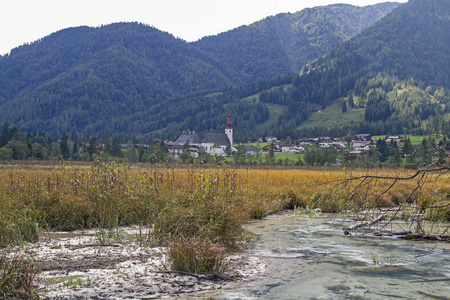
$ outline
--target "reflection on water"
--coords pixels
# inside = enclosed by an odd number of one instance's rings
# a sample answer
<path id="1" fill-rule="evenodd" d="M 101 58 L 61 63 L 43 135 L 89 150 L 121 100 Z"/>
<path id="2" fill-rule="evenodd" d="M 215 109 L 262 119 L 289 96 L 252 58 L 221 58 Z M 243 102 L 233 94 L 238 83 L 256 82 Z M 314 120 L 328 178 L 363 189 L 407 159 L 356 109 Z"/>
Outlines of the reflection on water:
<path id="1" fill-rule="evenodd" d="M 256 275 L 246 282 L 232 284 L 211 296 L 216 299 L 434 299 L 449 299 L 450 291 L 450 245 L 445 243 L 409 241 L 393 239 L 361 238 L 344 236 L 341 229 L 342 224 L 331 215 L 319 214 L 311 218 L 304 215 L 291 214 L 271 217 L 265 220 L 249 224 L 248 229 L 260 237 L 249 254 L 259 257 L 267 263 L 266 271 Z"/>

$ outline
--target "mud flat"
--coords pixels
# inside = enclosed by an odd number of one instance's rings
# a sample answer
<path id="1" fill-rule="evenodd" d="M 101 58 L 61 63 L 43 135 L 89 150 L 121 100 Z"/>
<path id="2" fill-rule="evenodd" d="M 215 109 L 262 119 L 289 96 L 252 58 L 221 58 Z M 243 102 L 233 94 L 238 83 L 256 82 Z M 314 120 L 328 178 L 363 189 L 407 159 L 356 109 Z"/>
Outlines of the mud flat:
<path id="1" fill-rule="evenodd" d="M 264 271 L 265 265 L 261 259 L 255 258 L 242 253 L 235 253 L 229 256 L 229 268 L 225 275 L 229 280 L 206 275 L 186 274 L 171 272 L 164 247 L 152 247 L 136 238 L 143 235 L 142 229 L 130 227 L 108 231 L 91 231 L 64 233 L 41 233 L 39 243 L 26 245 L 21 251 L 29 252 L 41 267 L 42 272 L 39 276 L 38 283 L 40 296 L 44 299 L 144 299 L 167 298 L 192 295 L 199 292 L 217 290 L 234 282 L 244 280 L 259 272 Z"/>

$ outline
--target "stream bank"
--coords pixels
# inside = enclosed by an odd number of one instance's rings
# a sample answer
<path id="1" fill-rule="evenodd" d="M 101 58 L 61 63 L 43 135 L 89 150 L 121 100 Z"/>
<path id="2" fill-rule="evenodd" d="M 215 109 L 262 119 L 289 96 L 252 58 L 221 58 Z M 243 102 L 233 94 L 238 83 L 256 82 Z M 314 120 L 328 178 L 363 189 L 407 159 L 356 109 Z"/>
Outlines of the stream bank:
<path id="1" fill-rule="evenodd" d="M 270 216 L 263 220 L 253 222 L 247 225 L 247 229 L 256 234 L 258 239 L 253 248 L 249 250 L 248 254 L 265 262 L 266 270 L 238 283 L 233 283 L 216 292 L 203 294 L 202 298 L 225 299 L 402 299 L 449 299 L 450 291 L 450 244 L 439 242 L 403 240 L 392 237 L 366 237 L 344 236 L 342 228 L 344 223 L 338 215 L 318 214 L 313 216 L 301 215 L 290 212 L 282 215 Z"/>

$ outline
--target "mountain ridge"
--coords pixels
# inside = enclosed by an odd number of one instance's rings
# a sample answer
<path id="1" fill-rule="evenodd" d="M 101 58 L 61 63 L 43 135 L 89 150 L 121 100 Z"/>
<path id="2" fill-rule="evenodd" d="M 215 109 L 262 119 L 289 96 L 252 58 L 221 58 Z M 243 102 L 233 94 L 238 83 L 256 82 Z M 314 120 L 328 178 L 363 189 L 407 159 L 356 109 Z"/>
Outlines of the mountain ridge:
<path id="1" fill-rule="evenodd" d="M 349 39 L 370 26 L 400 4 L 399 3 L 387 2 L 374 5 L 359 7 L 346 4 L 338 4 L 308 8 L 295 13 L 284 13 L 269 17 L 249 25 L 245 25 L 217 35 L 201 39 L 193 44 L 201 50 L 212 53 L 223 61 L 235 56 L 235 62 L 229 62 L 234 68 L 246 74 L 251 70 L 258 72 L 258 67 L 268 63 L 275 72 L 264 72 L 270 75 L 259 75 L 252 78 L 254 82 L 260 80 L 267 80 L 285 73 L 300 71 L 303 65 L 327 53 L 344 41 Z M 272 51 L 283 54 L 274 61 L 268 61 L 260 55 L 266 51 Z M 261 40 L 249 45 L 247 36 L 260 36 Z M 265 49 L 263 44 L 277 43 L 277 47 Z M 330 19 L 329 16 L 336 16 L 336 19 Z M 315 23 L 322 23 L 320 27 Z M 237 51 L 237 55 L 230 55 Z M 335 31 L 336 35 L 329 33 Z M 247 84 L 252 82 L 243 81 Z M 255 55 L 257 59 L 253 62 Z M 353 23 L 347 20 L 352 19 Z M 308 44 L 313 46 L 308 48 Z M 269 52 L 266 57 L 270 56 Z"/>
<path id="2" fill-rule="evenodd" d="M 254 41 L 258 49 L 268 49 L 267 56 L 262 55 L 247 63 L 243 70 L 233 66 L 243 62 L 229 63 L 221 59 L 215 51 L 208 52 L 197 43 L 189 43 L 151 27 L 136 23 L 118 23 L 96 28 L 84 27 L 67 29 L 53 34 L 34 43 L 14 49 L 8 56 L 0 58 L 0 119 L 19 125 L 26 131 L 43 130 L 56 136 L 64 132 L 81 135 L 123 133 L 149 134 L 158 131 L 172 133 L 184 127 L 192 128 L 197 126 L 207 130 L 220 128 L 218 121 L 223 113 L 207 104 L 213 102 L 224 110 L 232 106 L 257 110 L 257 114 L 252 113 L 243 115 L 253 115 L 255 122 L 264 121 L 267 116 L 266 109 L 259 103 L 239 104 L 235 96 L 225 96 L 218 100 L 187 100 L 199 93 L 223 92 L 233 86 L 248 82 L 253 83 L 263 78 L 271 78 L 273 74 L 282 75 L 284 70 L 278 67 L 278 62 L 286 59 L 286 55 L 276 49 L 279 43 L 270 44 L 271 38 Z M 320 27 L 327 33 L 315 42 L 323 52 L 328 51 L 327 47 L 334 47 L 326 41 L 333 39 L 339 41 L 343 38 L 333 35 L 334 22 L 330 22 L 329 27 Z M 273 36 L 273 29 L 266 21 L 287 18 L 292 14 L 285 14 L 253 23 L 253 27 L 264 27 L 260 34 L 251 36 L 258 39 L 265 34 L 269 37 Z M 316 10 L 321 19 L 333 16 L 330 12 L 339 8 L 361 12 L 365 9 L 342 5 L 335 5 L 330 8 L 322 7 Z M 189 117 L 183 112 L 177 113 L 181 109 L 192 112 Z M 339 19 L 347 18 L 349 14 L 342 14 Z M 400 4 L 384 4 L 392 8 Z M 314 15 L 314 9 L 309 9 L 307 13 Z M 181 119 L 175 119 L 169 115 L 177 115 Z M 362 24 L 353 25 L 353 31 Z M 199 114 L 210 121 L 201 120 Z M 375 9 L 370 5 L 368 11 Z M 259 82 L 260 87 L 266 84 Z M 274 59 L 273 54 L 279 55 Z M 233 46 L 239 49 L 246 48 Z"/>
<path id="3" fill-rule="evenodd" d="M 438 0 L 410 0 L 407 4 L 401 5 L 376 24 L 305 67 L 302 72 L 295 80 L 296 86 L 287 93 L 270 96 L 274 99 L 291 98 L 290 105 L 297 103 L 317 104 L 322 110 L 336 102 L 345 103 L 356 102 L 356 106 L 365 110 L 363 123 L 350 126 L 340 132 L 361 131 L 379 134 L 394 134 L 406 131 L 422 133 L 450 132 L 450 55 L 450 35 L 445 28 L 450 28 L 450 3 Z M 305 120 L 294 116 L 290 121 L 299 126 Z M 335 128 L 323 128 L 322 133 L 336 132 Z M 319 110 L 312 108 L 311 112 Z"/>

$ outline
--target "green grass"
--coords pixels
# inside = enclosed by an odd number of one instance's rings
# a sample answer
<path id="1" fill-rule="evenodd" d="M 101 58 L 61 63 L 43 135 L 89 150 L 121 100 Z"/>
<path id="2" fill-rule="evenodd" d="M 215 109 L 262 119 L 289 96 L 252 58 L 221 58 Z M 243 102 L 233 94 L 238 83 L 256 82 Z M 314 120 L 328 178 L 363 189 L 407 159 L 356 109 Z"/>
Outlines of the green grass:
<path id="1" fill-rule="evenodd" d="M 292 162 L 297 162 L 299 158 L 303 156 L 303 154 L 293 154 L 279 153 L 275 153 L 275 159 L 280 159 L 285 160 L 287 159 Z"/>
<path id="2" fill-rule="evenodd" d="M 364 116 L 365 108 L 352 108 L 347 105 L 347 112 L 342 114 L 342 108 L 339 102 L 335 102 L 335 103 L 329 106 L 324 110 L 320 110 L 315 112 L 304 122 L 302 124 L 299 128 L 305 128 L 317 126 L 318 127 L 337 127 L 344 126 L 356 122 L 360 122 L 364 120 Z"/>
<path id="3" fill-rule="evenodd" d="M 412 144 L 418 144 L 422 142 L 424 138 L 428 138 L 431 136 L 427 135 L 423 135 L 419 136 L 408 135 L 398 134 L 397 136 L 401 137 L 402 139 L 409 138 Z M 377 136 L 373 136 L 373 139 L 377 140 L 384 139 L 390 135 L 379 135 Z M 431 137 L 435 138 L 436 141 L 439 141 L 443 138 L 441 137 L 437 137 L 434 135 Z"/>
<path id="4" fill-rule="evenodd" d="M 215 92 L 217 93 L 212 93 L 205 96 L 205 97 L 209 98 L 213 98 L 217 96 L 219 96 L 223 94 L 222 92 Z"/>
<path id="5" fill-rule="evenodd" d="M 304 154 L 296 154 L 278 153 L 274 153 L 275 163 L 279 162 L 279 160 L 283 160 L 283 165 L 286 165 L 286 161 L 287 159 L 289 165 L 294 165 L 298 162 L 300 157 L 302 158 Z M 268 153 L 266 152 L 261 152 L 260 156 L 260 163 L 264 163 L 267 161 L 267 157 Z M 226 161 L 232 164 L 234 163 L 234 157 L 225 157 L 225 161 Z M 247 161 L 252 157 L 255 161 L 257 156 L 258 155 L 248 155 L 247 157 L 246 155 Z"/>
<path id="6" fill-rule="evenodd" d="M 280 116 L 281 115 L 286 112 L 287 106 L 285 106 L 274 104 L 266 104 L 267 107 L 269 111 L 269 115 L 270 115 L 268 120 L 262 123 L 255 126 L 255 130 L 257 130 L 272 127 L 276 125 Z"/>
<path id="7" fill-rule="evenodd" d="M 268 91 L 268 90 L 266 90 L 264 91 L 260 93 L 255 94 L 241 99 L 250 102 L 259 102 L 260 96 L 261 93 Z M 283 89 L 284 92 L 288 91 L 288 89 L 292 87 L 292 84 L 284 84 L 286 85 L 282 85 Z M 276 87 L 272 87 L 270 90 L 275 90 L 281 87 L 282 86 L 274 86 Z"/>
<path id="8" fill-rule="evenodd" d="M 242 99 L 242 100 L 247 101 L 251 103 L 255 102 L 259 102 L 260 93 L 256 94 L 255 94 Z"/>
<path id="9" fill-rule="evenodd" d="M 254 146 L 259 149 L 263 149 L 264 147 L 268 145 L 268 143 L 266 142 L 258 142 L 254 143 L 245 143 L 240 145 L 250 145 Z M 240 144 L 234 144 L 235 148 L 236 147 Z"/>

